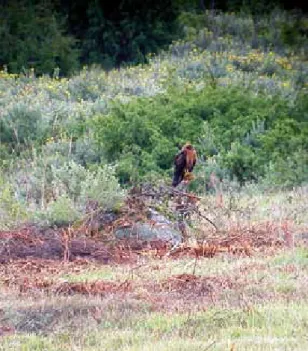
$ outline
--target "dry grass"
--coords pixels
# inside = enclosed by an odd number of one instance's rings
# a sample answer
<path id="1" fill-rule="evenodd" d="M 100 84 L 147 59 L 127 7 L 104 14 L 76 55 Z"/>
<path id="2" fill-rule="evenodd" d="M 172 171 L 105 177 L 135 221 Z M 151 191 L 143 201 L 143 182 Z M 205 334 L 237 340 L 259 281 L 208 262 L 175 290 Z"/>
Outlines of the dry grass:
<path id="1" fill-rule="evenodd" d="M 178 259 L 166 258 L 140 257 L 143 262 L 121 265 L 101 265 L 94 262 L 80 263 L 67 263 L 55 262 L 31 280 L 33 269 L 39 262 L 27 263 L 18 261 L 13 264 L 2 265 L 0 305 L 1 314 L 0 321 L 2 340 L 0 350 L 72 350 L 150 350 L 158 347 L 163 350 L 198 350 L 202 347 L 217 350 L 232 350 L 233 343 L 238 350 L 278 350 L 283 347 L 287 350 L 304 350 L 307 344 L 305 337 L 308 324 L 307 300 L 308 248 L 301 247 L 293 250 L 285 248 L 266 253 L 258 253 L 250 257 L 228 253 L 223 253 L 211 258 L 182 257 Z M 48 284 L 36 285 L 44 275 Z M 15 277 L 8 286 L 6 277 Z M 28 278 L 28 285 L 21 279 L 22 275 Z M 50 262 L 45 260 L 46 268 Z"/>
<path id="2" fill-rule="evenodd" d="M 45 236 L 23 231 L 1 233 L 3 249 L 10 247 L 10 254 L 4 251 L 9 258 L 0 265 L 0 350 L 119 350 L 123 351 L 150 350 L 251 350 L 256 351 L 289 350 L 306 350 L 308 346 L 307 332 L 308 324 L 308 252 L 305 234 L 307 230 L 303 208 L 307 205 L 294 195 L 299 208 L 299 214 L 296 218 L 292 209 L 286 207 L 285 214 L 264 222 L 260 202 L 269 212 L 276 200 L 271 196 L 255 199 L 254 212 L 250 197 L 241 199 L 234 208 L 212 206 L 210 214 L 203 203 L 207 215 L 221 214 L 222 225 L 216 231 L 200 224 L 189 234 L 199 234 L 178 248 L 171 248 L 157 243 L 153 246 L 128 243 L 108 247 L 108 260 L 101 260 L 99 255 L 91 255 L 91 248 L 97 253 L 106 248 L 92 239 L 91 245 L 83 239 L 84 246 L 77 244 L 61 247 L 61 240 L 55 244 L 55 232 Z M 49 241 L 58 249 L 45 259 L 40 256 Z M 29 257 L 14 255 L 14 248 L 31 247 Z M 232 216 L 240 206 L 251 206 L 251 214 Z M 253 222 L 251 215 L 255 216 L 260 222 Z M 66 253 L 71 253 L 65 261 Z"/>

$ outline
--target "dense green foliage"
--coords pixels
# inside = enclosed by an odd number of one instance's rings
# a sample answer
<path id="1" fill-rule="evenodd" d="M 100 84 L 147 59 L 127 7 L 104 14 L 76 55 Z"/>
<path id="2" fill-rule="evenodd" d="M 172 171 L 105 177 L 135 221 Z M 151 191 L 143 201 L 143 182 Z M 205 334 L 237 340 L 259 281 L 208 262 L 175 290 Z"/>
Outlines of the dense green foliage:
<path id="1" fill-rule="evenodd" d="M 264 93 L 257 96 L 248 89 L 219 87 L 215 88 L 207 87 L 200 91 L 193 89 L 174 90 L 151 99 L 141 98 L 126 105 L 116 105 L 107 116 L 103 115 L 95 119 L 95 138 L 101 145 L 108 162 L 119 162 L 119 174 L 123 181 L 135 180 L 152 171 L 160 173 L 170 170 L 177 145 L 190 141 L 198 148 L 201 158 L 215 158 L 228 177 L 235 177 L 242 183 L 248 180 L 256 180 L 264 177 L 271 166 L 277 170 L 290 159 L 302 158 L 298 165 L 294 165 L 290 171 L 297 175 L 297 183 L 307 180 L 308 172 L 300 172 L 301 169 L 308 169 L 307 157 L 308 153 L 308 116 L 305 96 L 300 96 L 293 107 L 285 100 L 278 97 L 269 99 Z M 211 134 L 203 136 L 200 132 L 205 126 L 209 126 Z"/>
<path id="2" fill-rule="evenodd" d="M 301 4 L 296 2 L 255 0 L 251 1 L 240 0 L 130 0 L 107 1 L 59 0 L 1 0 L 0 5 L 0 68 L 7 66 L 9 72 L 18 73 L 23 70 L 34 69 L 37 74 L 50 74 L 59 69 L 61 75 L 70 75 L 82 65 L 97 64 L 107 69 L 126 64 L 148 63 L 147 54 L 156 53 L 170 44 L 173 40 L 181 38 L 187 26 L 187 16 L 178 16 L 185 11 L 189 11 L 194 30 L 206 27 L 212 31 L 217 38 L 231 31 L 232 36 L 236 31 L 242 39 L 252 34 L 252 39 L 255 48 L 261 46 L 277 46 L 277 41 L 294 48 L 298 49 L 302 43 L 302 37 L 307 34 L 307 27 L 300 12 L 296 12 L 291 16 L 293 20 L 281 18 L 282 22 L 270 23 L 276 30 L 276 36 L 271 36 L 275 31 L 270 28 L 267 20 L 260 21 L 260 17 L 270 12 L 277 6 L 283 6 L 289 8 L 300 8 Z M 220 16 L 204 17 L 204 11 L 217 9 L 241 12 L 244 19 L 251 15 L 254 24 L 252 33 L 232 24 L 233 19 L 222 26 Z M 204 46 L 208 40 L 201 40 L 200 44 Z"/>
<path id="3" fill-rule="evenodd" d="M 65 26 L 62 19 L 54 11 L 51 3 L 43 2 L 34 3 L 29 1 L 18 1 L 12 0 L 5 6 L 1 7 L 0 16 L 0 66 L 6 66 L 10 72 L 18 73 L 24 69 L 34 68 L 38 74 L 47 73 L 52 73 L 54 69 L 59 68 L 61 72 L 68 73 L 77 68 L 79 55 L 75 45 L 76 39 L 64 33 Z"/>
<path id="4" fill-rule="evenodd" d="M 71 77 L 62 77 L 56 69 L 51 77 L 26 70 L 19 74 L 12 74 L 12 65 L 0 72 L 0 217 L 0 228 L 26 220 L 57 224 L 69 223 L 83 216 L 98 205 L 108 209 L 117 208 L 124 195 L 121 189 L 139 182 L 164 180 L 170 185 L 174 158 L 179 146 L 189 140 L 196 146 L 199 157 L 192 188 L 201 193 L 208 189 L 213 172 L 227 184 L 245 185 L 251 181 L 266 189 L 293 187 L 308 182 L 308 68 L 306 58 L 308 45 L 304 31 L 299 31 L 307 25 L 307 17 L 276 9 L 265 15 L 205 12 L 202 16 L 192 11 L 182 12 L 177 21 L 182 24 L 183 38 L 172 43 L 168 50 L 145 56 L 146 64 L 125 66 L 107 72 L 98 67 L 84 68 Z M 62 23 L 57 16 L 51 18 L 46 30 L 54 31 L 54 40 L 65 37 L 64 45 L 73 54 L 61 56 L 62 50 L 44 53 L 44 41 L 41 37 L 32 45 L 41 44 L 40 72 L 52 69 L 54 63 L 75 67 L 69 61 L 76 53 L 72 38 L 62 32 Z M 24 55 L 22 38 L 15 45 L 16 54 Z M 20 24 L 30 31 L 35 30 L 25 18 Z M 40 2 L 33 1 L 34 11 L 40 11 Z M 14 16 L 15 9 L 4 18 L 10 22 Z M 286 28 L 295 28 L 299 20 L 298 30 L 289 32 Z M 44 14 L 49 16 L 51 9 L 46 7 Z"/>
<path id="5" fill-rule="evenodd" d="M 56 69 L 60 69 L 60 73 L 66 75 L 72 73 L 81 64 L 99 64 L 106 68 L 111 68 L 123 63 L 138 63 L 145 62 L 148 52 L 156 52 L 167 44 L 179 34 L 176 20 L 180 6 L 177 1 L 167 0 L 145 0 L 103 2 L 95 0 L 89 1 L 50 1 L 14 0 L 5 2 L 0 7 L 0 66 L 7 65 L 10 72 L 18 73 L 23 69 L 34 68 L 37 73 L 51 73 Z"/>

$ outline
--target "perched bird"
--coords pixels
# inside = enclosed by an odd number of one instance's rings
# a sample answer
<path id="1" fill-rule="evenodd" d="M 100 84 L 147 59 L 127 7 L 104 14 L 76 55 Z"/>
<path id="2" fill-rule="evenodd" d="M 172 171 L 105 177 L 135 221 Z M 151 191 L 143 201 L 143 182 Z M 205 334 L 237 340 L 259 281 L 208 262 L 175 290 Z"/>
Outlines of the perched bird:
<path id="1" fill-rule="evenodd" d="M 186 143 L 175 157 L 174 164 L 174 173 L 173 177 L 172 186 L 175 187 L 180 184 L 183 180 L 187 181 L 192 179 L 193 178 L 191 172 L 192 172 L 197 160 L 197 154 L 195 149 L 190 143 Z"/>

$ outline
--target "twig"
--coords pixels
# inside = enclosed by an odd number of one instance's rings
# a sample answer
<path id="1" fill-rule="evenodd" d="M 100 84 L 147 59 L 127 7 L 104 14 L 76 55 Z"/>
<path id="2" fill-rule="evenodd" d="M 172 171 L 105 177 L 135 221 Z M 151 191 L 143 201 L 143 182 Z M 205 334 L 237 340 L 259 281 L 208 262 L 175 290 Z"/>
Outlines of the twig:
<path id="1" fill-rule="evenodd" d="M 194 195 L 184 192 L 182 192 L 178 190 L 172 189 L 174 188 L 167 187 L 171 192 L 179 195 L 185 196 L 187 197 L 196 199 L 201 200 L 201 197 Z"/>
<path id="2" fill-rule="evenodd" d="M 201 197 L 184 192 L 182 192 L 178 190 L 176 190 L 170 187 L 166 187 L 167 191 L 168 189 L 171 194 L 176 194 L 196 199 L 201 200 Z M 146 192 L 142 192 L 139 194 L 137 195 L 144 196 L 155 196 L 158 194 L 154 193 Z"/>
<path id="3" fill-rule="evenodd" d="M 210 348 L 216 344 L 216 341 L 215 340 L 207 346 L 203 351 L 209 350 Z"/>
<path id="4" fill-rule="evenodd" d="M 198 255 L 196 254 L 194 265 L 193 269 L 193 273 L 191 274 L 195 275 L 196 268 L 198 259 Z"/>
<path id="5" fill-rule="evenodd" d="M 209 218 L 204 215 L 199 212 L 201 211 L 196 211 L 198 215 L 207 221 L 214 227 L 217 232 L 218 230 L 218 229 L 215 223 L 210 220 Z"/>

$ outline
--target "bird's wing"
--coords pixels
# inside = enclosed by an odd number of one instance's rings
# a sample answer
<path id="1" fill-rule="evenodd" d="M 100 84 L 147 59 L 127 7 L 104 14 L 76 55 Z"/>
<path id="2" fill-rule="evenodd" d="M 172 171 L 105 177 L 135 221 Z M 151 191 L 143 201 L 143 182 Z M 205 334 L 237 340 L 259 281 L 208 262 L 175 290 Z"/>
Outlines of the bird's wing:
<path id="1" fill-rule="evenodd" d="M 186 166 L 186 157 L 185 153 L 181 151 L 175 156 L 174 165 L 174 173 L 172 185 L 175 186 L 177 186 L 183 179 Z"/>
<path id="2" fill-rule="evenodd" d="M 186 163 L 186 159 L 185 154 L 183 151 L 180 151 L 175 157 L 174 162 L 175 166 L 178 166 L 185 167 Z"/>

